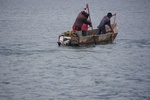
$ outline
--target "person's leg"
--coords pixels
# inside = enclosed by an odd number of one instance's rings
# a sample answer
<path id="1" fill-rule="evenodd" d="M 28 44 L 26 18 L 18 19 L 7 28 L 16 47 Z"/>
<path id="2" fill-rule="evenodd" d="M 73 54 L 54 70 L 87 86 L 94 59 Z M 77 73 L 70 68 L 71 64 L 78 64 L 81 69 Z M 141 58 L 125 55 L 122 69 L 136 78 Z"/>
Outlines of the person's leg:
<path id="1" fill-rule="evenodd" d="M 86 31 L 82 30 L 82 36 L 87 36 Z"/>
<path id="2" fill-rule="evenodd" d="M 102 34 L 106 34 L 106 31 L 105 27 L 103 27 L 101 32 Z"/>
<path id="3" fill-rule="evenodd" d="M 99 28 L 98 27 L 97 35 L 100 35 L 102 30 Z"/>

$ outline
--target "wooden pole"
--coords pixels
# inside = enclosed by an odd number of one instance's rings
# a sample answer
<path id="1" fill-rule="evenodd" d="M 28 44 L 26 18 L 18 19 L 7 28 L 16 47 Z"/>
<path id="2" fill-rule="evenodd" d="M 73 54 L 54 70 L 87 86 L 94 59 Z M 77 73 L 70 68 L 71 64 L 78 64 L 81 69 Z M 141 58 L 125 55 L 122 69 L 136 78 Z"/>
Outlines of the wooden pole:
<path id="1" fill-rule="evenodd" d="M 114 17 L 114 23 L 112 24 L 114 24 L 112 36 L 112 44 L 114 40 L 114 30 L 116 22 L 116 14 Z"/>
<path id="2" fill-rule="evenodd" d="M 86 8 L 88 9 L 89 19 L 92 24 L 91 18 L 90 13 L 90 12 L 88 4 L 86 4 Z M 96 46 L 95 35 L 94 37 L 95 33 L 93 33 L 93 24 L 91 27 L 91 28 L 93 35 L 92 37 L 94 41 L 94 42 Z"/>
<path id="3" fill-rule="evenodd" d="M 88 4 L 86 4 L 86 8 L 88 9 L 89 18 L 90 22 L 92 22 L 91 19 L 90 12 Z M 93 26 L 91 28 L 93 31 Z"/>

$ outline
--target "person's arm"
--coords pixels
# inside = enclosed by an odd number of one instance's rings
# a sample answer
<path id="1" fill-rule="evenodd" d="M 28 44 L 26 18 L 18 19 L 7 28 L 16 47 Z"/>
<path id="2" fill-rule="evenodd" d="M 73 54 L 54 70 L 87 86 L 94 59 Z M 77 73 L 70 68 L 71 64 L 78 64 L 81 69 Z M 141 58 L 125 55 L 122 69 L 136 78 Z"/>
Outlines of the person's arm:
<path id="1" fill-rule="evenodd" d="M 114 32 L 111 26 L 110 24 L 110 27 L 112 31 L 113 32 Z M 115 13 L 111 16 L 116 16 L 116 13 Z"/>
<path id="2" fill-rule="evenodd" d="M 116 16 L 116 13 L 115 13 L 111 16 Z"/>
<path id="3" fill-rule="evenodd" d="M 109 19 L 108 25 L 110 28 L 112 32 L 114 32 L 111 26 L 111 23 Z"/>
<path id="4" fill-rule="evenodd" d="M 84 23 L 90 25 L 88 26 L 92 27 L 92 23 L 88 20 L 85 20 Z"/>
<path id="5" fill-rule="evenodd" d="M 110 24 L 108 26 L 110 27 L 111 31 L 109 32 L 114 32 Z"/>

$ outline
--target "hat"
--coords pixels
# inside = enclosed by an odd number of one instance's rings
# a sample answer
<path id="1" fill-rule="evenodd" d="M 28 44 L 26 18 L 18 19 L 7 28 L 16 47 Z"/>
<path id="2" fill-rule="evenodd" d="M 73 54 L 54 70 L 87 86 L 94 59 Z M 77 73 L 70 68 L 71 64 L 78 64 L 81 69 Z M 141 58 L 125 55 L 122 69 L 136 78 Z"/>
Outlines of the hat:
<path id="1" fill-rule="evenodd" d="M 112 13 L 110 11 L 107 15 L 108 17 L 112 17 Z"/>

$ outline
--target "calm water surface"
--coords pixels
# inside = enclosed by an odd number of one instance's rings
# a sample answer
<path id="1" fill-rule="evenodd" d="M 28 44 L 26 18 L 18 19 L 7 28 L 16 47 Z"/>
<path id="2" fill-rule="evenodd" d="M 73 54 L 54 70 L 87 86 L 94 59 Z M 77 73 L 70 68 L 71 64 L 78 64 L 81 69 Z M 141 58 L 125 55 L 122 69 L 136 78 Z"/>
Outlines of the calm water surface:
<path id="1" fill-rule="evenodd" d="M 0 0 L 0 100 L 150 100 L 150 33 L 149 29 L 150 25 L 150 18 L 149 20 L 150 12 L 150 0 L 104 0 L 77 0 L 73 1 L 63 0 Z M 96 28 L 103 16 L 110 12 L 117 13 L 117 21 L 119 28 L 119 33 L 114 43 L 105 45 L 99 45 L 84 47 L 57 47 L 57 41 L 58 35 L 65 31 L 70 30 L 78 13 L 82 10 L 86 3 L 88 3 L 90 8 L 91 17 L 94 28 Z"/>

